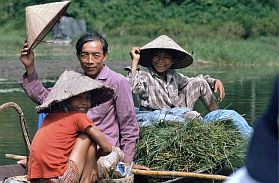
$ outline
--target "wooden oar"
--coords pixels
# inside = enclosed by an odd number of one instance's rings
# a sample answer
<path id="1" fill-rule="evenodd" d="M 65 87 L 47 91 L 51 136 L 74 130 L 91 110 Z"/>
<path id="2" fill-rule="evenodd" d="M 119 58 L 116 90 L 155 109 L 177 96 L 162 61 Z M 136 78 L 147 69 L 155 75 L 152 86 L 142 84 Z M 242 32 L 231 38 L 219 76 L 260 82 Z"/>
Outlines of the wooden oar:
<path id="1" fill-rule="evenodd" d="M 132 172 L 137 175 L 143 175 L 156 176 L 175 177 L 189 177 L 203 179 L 215 180 L 222 181 L 223 181 L 230 177 L 220 175 L 216 175 L 199 173 L 189 172 L 170 171 L 164 171 L 146 170 L 132 169 Z M 5 157 L 9 159 L 17 160 L 21 160 L 26 159 L 26 156 L 11 154 L 6 154 Z"/>
<path id="2" fill-rule="evenodd" d="M 26 159 L 26 156 L 11 154 L 5 154 L 5 157 L 8 159 L 17 160 L 17 161 L 21 160 Z"/>
<path id="3" fill-rule="evenodd" d="M 219 175 L 206 174 L 200 173 L 188 172 L 170 171 L 163 171 L 145 170 L 133 169 L 132 172 L 137 175 L 143 175 L 156 176 L 181 177 L 189 177 L 202 179 L 206 179 L 222 181 L 226 180 L 228 178 L 227 176 Z"/>

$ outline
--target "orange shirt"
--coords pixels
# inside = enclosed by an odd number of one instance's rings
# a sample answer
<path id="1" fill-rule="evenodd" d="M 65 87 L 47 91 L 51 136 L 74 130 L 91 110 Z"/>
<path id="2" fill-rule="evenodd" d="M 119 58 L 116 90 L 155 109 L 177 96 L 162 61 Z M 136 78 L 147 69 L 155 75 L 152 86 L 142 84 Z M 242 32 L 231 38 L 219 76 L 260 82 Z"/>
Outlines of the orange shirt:
<path id="1" fill-rule="evenodd" d="M 71 112 L 67 113 L 63 112 L 58 112 L 56 113 L 49 113 L 46 117 L 41 127 L 37 132 L 33 138 L 30 150 L 30 158 L 28 164 L 28 179 L 39 178 L 46 178 L 57 177 L 63 175 L 67 168 L 67 163 L 70 154 L 72 150 L 79 132 L 84 132 L 86 128 L 93 125 L 92 121 L 88 118 L 86 114 L 78 112 Z"/>

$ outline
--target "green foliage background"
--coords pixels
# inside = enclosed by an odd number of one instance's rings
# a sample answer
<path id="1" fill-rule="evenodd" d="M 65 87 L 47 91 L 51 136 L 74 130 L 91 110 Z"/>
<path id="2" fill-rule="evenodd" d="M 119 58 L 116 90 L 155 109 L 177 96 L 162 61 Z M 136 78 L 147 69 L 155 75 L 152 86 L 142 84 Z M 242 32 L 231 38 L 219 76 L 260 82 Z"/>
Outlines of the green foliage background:
<path id="1" fill-rule="evenodd" d="M 274 36 L 278 35 L 277 18 L 277 8 L 278 4 L 276 0 L 183 0 L 149 0 L 145 1 L 131 0 L 72 0 L 71 5 L 67 11 L 68 15 L 78 18 L 84 19 L 89 27 L 95 28 L 112 36 L 134 35 L 136 34 L 149 36 L 153 37 L 163 33 L 172 36 L 182 35 L 187 37 L 200 36 L 215 36 L 219 34 L 223 36 L 245 38 L 260 36 Z M 50 2 L 54 2 L 54 0 L 7 0 L 2 0 L 0 8 L 0 21 L 1 25 L 11 21 L 10 26 L 18 27 L 24 27 L 25 18 L 24 13 L 26 6 Z"/>
<path id="2" fill-rule="evenodd" d="M 184 48 L 190 52 L 194 52 L 194 59 L 214 61 L 219 64 L 228 64 L 235 63 L 253 65 L 273 65 L 277 63 L 279 55 L 278 50 L 278 2 L 275 0 L 141 0 L 72 0 L 71 4 L 66 13 L 66 15 L 85 20 L 88 30 L 96 29 L 104 34 L 109 42 L 112 60 L 129 59 L 128 53 L 133 46 L 142 46 L 159 35 L 165 34 L 171 37 L 175 40 Z M 0 34 L 5 35 L 0 37 L 0 41 L 5 44 L 3 50 L 12 50 L 16 46 L 17 54 L 25 38 L 25 7 L 32 5 L 58 1 L 56 0 L 0 0 Z M 4 55 L 13 55 L 10 51 L 6 51 Z"/>

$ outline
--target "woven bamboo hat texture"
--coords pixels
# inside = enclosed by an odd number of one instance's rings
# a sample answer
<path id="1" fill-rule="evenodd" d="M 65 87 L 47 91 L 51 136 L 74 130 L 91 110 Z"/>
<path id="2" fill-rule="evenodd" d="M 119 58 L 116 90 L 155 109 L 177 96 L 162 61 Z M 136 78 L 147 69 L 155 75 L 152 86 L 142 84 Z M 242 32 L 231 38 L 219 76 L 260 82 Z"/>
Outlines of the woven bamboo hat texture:
<path id="1" fill-rule="evenodd" d="M 139 64 L 145 67 L 149 67 L 151 64 L 154 51 L 161 49 L 172 50 L 173 54 L 173 63 L 170 69 L 178 69 L 186 67 L 192 64 L 193 60 L 192 56 L 186 51 L 177 44 L 174 40 L 169 37 L 165 35 L 162 35 L 150 42 L 141 48 L 140 55 L 140 59 Z"/>
<path id="2" fill-rule="evenodd" d="M 44 112 L 51 112 L 56 106 L 56 104 L 69 98 L 88 91 L 91 91 L 91 107 L 93 107 L 105 102 L 109 100 L 113 97 L 114 93 L 112 88 L 104 85 L 96 80 L 92 79 L 89 77 L 73 71 L 69 70 L 65 70 L 61 75 L 50 92 L 47 97 L 41 105 L 36 107 L 36 111 L 39 113 Z"/>
<path id="3" fill-rule="evenodd" d="M 26 7 L 25 11 L 26 15 L 26 26 L 27 38 L 28 48 L 32 50 L 36 47 L 39 43 L 47 34 L 60 18 L 64 13 L 70 4 L 70 1 L 65 1 L 61 2 L 56 2 L 38 5 L 35 5 Z"/>

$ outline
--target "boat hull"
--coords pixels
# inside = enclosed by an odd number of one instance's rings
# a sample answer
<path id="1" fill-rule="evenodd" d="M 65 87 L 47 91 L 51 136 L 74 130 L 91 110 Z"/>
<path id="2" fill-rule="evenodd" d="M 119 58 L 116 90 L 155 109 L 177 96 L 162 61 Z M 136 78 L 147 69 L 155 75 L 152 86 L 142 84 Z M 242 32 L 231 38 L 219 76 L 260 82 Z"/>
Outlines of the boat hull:
<path id="1" fill-rule="evenodd" d="M 0 168 L 0 182 L 4 180 L 6 178 L 15 176 L 26 175 L 26 170 L 23 166 L 16 164 L 14 165 L 1 165 Z"/>

